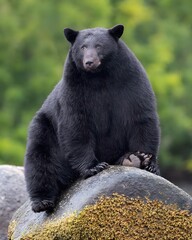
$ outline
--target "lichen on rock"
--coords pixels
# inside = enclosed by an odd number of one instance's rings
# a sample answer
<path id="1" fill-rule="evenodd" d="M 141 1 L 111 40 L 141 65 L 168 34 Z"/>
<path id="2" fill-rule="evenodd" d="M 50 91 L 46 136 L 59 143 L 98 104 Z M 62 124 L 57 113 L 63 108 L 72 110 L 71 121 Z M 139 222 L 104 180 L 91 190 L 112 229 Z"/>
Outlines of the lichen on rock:
<path id="1" fill-rule="evenodd" d="M 78 213 L 74 213 L 68 217 L 53 221 L 45 222 L 39 229 L 38 227 L 29 233 L 21 237 L 21 240 L 37 240 L 41 239 L 48 240 L 58 239 L 67 240 L 90 240 L 88 239 L 97 240 L 103 239 L 114 240 L 118 240 L 129 239 L 127 240 L 144 239 L 150 240 L 159 239 L 179 239 L 181 240 L 192 239 L 192 214 L 185 210 L 181 210 L 175 205 L 167 205 L 158 200 L 154 200 L 137 198 L 129 198 L 123 195 L 118 194 L 114 194 L 111 196 L 102 196 L 95 204 L 87 206 Z"/>

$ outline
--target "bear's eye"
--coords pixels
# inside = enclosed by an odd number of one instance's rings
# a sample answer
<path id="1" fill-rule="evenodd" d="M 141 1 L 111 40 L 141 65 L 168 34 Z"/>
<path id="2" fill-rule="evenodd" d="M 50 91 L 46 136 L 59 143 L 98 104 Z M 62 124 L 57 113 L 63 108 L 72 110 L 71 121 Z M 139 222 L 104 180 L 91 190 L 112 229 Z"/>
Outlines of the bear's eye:
<path id="1" fill-rule="evenodd" d="M 99 49 L 97 50 L 101 49 L 102 46 L 99 44 L 97 44 L 96 47 L 96 49 Z"/>
<path id="2" fill-rule="evenodd" d="M 81 45 L 81 49 L 84 50 L 87 48 L 84 44 L 82 47 Z"/>

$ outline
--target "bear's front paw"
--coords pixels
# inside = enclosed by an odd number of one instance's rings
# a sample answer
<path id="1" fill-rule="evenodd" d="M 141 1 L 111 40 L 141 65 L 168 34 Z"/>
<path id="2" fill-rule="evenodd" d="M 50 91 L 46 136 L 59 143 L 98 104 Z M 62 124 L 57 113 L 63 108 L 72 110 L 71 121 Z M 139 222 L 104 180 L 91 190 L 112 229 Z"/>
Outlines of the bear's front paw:
<path id="1" fill-rule="evenodd" d="M 153 173 L 157 175 L 160 175 L 160 171 L 156 162 L 156 161 L 153 160 L 156 159 L 154 155 L 140 152 L 138 151 L 139 152 L 132 153 L 128 153 L 123 156 L 119 159 L 118 164 L 119 164 L 123 166 L 137 167 L 138 168 L 143 169 L 149 172 Z"/>
<path id="2" fill-rule="evenodd" d="M 40 212 L 45 211 L 50 212 L 54 209 L 55 205 L 55 202 L 50 200 L 44 200 L 40 201 L 36 200 L 32 202 L 32 210 L 35 212 Z"/>
<path id="3" fill-rule="evenodd" d="M 142 153 L 138 151 L 136 154 L 136 155 L 140 160 L 140 168 L 144 169 L 150 165 L 151 165 L 152 155 L 153 154 L 143 153 Z"/>
<path id="4" fill-rule="evenodd" d="M 139 152 L 132 153 L 128 153 L 124 155 L 124 156 L 120 158 L 120 161 L 119 159 L 121 165 L 126 166 L 135 167 L 144 169 L 148 166 L 150 165 L 152 155 L 150 154 L 142 153 L 138 151 Z"/>
<path id="5" fill-rule="evenodd" d="M 109 168 L 109 164 L 105 162 L 103 162 L 96 165 L 96 166 L 90 169 L 87 169 L 82 176 L 84 177 L 82 178 L 86 178 L 85 179 L 97 174 L 98 173 L 104 170 L 105 169 Z"/>

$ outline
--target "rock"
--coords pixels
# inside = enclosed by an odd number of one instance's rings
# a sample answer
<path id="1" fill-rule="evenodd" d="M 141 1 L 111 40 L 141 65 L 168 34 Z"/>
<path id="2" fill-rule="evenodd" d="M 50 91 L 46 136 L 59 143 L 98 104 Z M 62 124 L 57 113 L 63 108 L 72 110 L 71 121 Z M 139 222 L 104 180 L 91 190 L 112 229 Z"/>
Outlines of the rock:
<path id="1" fill-rule="evenodd" d="M 110 195 L 115 192 L 116 193 L 123 194 L 129 197 L 135 198 L 139 197 L 143 198 L 147 197 L 152 200 L 157 199 L 162 201 L 166 204 L 176 204 L 181 209 L 186 209 L 192 212 L 192 197 L 190 196 L 182 190 L 163 178 L 150 173 L 146 171 L 135 168 L 132 168 L 120 166 L 114 166 L 90 178 L 76 182 L 73 186 L 64 193 L 59 203 L 54 212 L 49 214 L 45 212 L 39 213 L 35 213 L 31 211 L 30 201 L 27 201 L 13 216 L 10 226 L 10 235 L 11 239 L 20 239 L 21 235 L 28 232 L 35 227 L 41 225 L 48 220 L 58 219 L 69 215 L 75 211 L 79 211 L 87 205 L 95 203 L 100 195 Z"/>
<path id="2" fill-rule="evenodd" d="M 25 187 L 25 182 L 24 178 L 23 167 L 19 167 L 6 165 L 1 165 L 0 168 L 0 239 L 3 240 L 7 239 L 7 233 L 8 225 L 12 217 L 14 212 L 27 200 L 27 193 Z"/>

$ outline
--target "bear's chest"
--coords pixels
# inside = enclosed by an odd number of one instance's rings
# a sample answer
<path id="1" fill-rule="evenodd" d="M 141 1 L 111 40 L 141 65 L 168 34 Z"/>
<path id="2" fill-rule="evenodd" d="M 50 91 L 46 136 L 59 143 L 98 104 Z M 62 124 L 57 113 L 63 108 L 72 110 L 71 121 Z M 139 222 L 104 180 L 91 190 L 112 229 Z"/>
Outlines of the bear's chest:
<path id="1" fill-rule="evenodd" d="M 123 92 L 114 89 L 113 91 L 109 89 L 100 89 L 94 92 L 90 91 L 85 92 L 85 104 L 87 119 L 90 128 L 93 133 L 102 138 L 115 138 L 113 137 L 121 135 L 127 130 L 129 123 L 129 103 Z M 122 134 L 117 133 L 122 132 Z"/>

